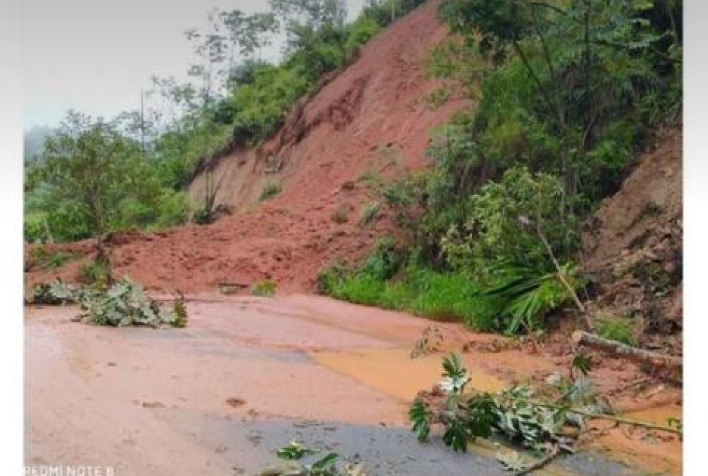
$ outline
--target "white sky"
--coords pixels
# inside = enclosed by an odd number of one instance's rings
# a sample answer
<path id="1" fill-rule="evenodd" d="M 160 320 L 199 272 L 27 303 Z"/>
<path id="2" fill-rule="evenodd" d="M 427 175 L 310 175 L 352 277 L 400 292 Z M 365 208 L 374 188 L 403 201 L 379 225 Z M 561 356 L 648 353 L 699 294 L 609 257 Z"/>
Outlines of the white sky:
<path id="1" fill-rule="evenodd" d="M 247 13 L 269 10 L 266 0 L 25 0 L 21 4 L 22 65 L 24 98 L 23 102 L 24 124 L 26 128 L 39 124 L 57 125 L 63 117 L 67 109 L 72 108 L 94 115 L 112 116 L 124 110 L 139 108 L 141 89 L 150 87 L 150 75 L 173 76 L 186 80 L 186 72 L 191 56 L 190 46 L 182 32 L 193 27 L 200 29 L 206 28 L 208 12 L 217 7 L 221 9 L 239 9 Z M 365 0 L 347 0 L 350 16 L 358 12 Z M 267 56 L 276 54 L 278 48 L 274 48 Z"/>

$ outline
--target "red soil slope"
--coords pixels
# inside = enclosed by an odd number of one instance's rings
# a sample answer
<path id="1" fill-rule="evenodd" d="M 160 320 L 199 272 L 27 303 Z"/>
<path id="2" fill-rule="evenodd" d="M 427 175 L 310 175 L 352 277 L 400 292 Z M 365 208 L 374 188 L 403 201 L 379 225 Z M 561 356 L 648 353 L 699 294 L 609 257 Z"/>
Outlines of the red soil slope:
<path id="1" fill-rule="evenodd" d="M 439 85 L 425 78 L 426 55 L 432 46 L 445 39 L 448 30 L 436 18 L 437 2 L 429 2 L 398 21 L 363 47 L 356 62 L 334 78 L 312 97 L 304 100 L 293 109 L 285 126 L 261 148 L 237 151 L 214 164 L 212 177 L 223 178 L 217 202 L 232 206 L 236 212 L 207 226 L 190 225 L 157 233 L 124 233 L 114 238 L 113 259 L 118 275 L 127 275 L 151 289 L 194 291 L 214 290 L 218 282 L 249 282 L 268 277 L 276 280 L 281 291 L 311 290 L 318 268 L 337 258 L 357 259 L 389 225 L 385 215 L 366 227 L 357 226 L 361 207 L 373 197 L 359 175 L 368 172 L 390 175 L 405 169 L 426 165 L 424 151 L 429 141 L 431 128 L 441 123 L 455 111 L 470 104 L 455 97 L 439 108 L 430 108 L 424 96 Z M 29 284 L 57 275 L 70 280 L 77 278 L 80 261 L 67 263 L 59 272 L 33 271 L 26 274 Z M 282 193 L 260 204 L 258 198 L 267 179 L 282 182 Z M 204 176 L 197 176 L 190 187 L 191 198 L 196 204 L 203 196 Z M 346 211 L 348 221 L 340 224 L 332 220 L 334 210 Z M 91 243 L 85 242 L 55 247 L 91 250 Z"/>
<path id="2" fill-rule="evenodd" d="M 635 168 L 615 195 L 606 199 L 586 226 L 582 237 L 584 253 L 583 260 L 584 270 L 594 276 L 598 295 L 588 304 L 596 315 L 628 318 L 639 344 L 645 347 L 658 348 L 675 355 L 682 354 L 682 241 L 683 237 L 682 162 L 682 127 L 678 123 L 657 132 L 655 147 L 640 156 Z"/>

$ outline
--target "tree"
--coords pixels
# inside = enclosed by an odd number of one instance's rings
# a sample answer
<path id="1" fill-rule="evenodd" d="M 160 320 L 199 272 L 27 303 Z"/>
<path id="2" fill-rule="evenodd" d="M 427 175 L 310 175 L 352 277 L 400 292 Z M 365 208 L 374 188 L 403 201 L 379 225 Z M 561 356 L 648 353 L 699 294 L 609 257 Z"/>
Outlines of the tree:
<path id="1" fill-rule="evenodd" d="M 533 112 L 518 119 L 524 128 L 537 130 L 535 136 L 557 141 L 556 160 L 540 157 L 544 164 L 554 163 L 554 172 L 561 174 L 567 195 L 574 195 L 584 188 L 596 197 L 613 188 L 627 154 L 619 155 L 614 162 L 601 154 L 621 133 L 605 133 L 610 127 L 621 128 L 617 118 L 636 108 L 643 99 L 662 94 L 657 65 L 663 63 L 674 64 L 679 51 L 680 25 L 676 22 L 677 8 L 657 8 L 652 0 L 582 0 L 571 2 L 508 0 L 449 0 L 442 5 L 442 14 L 454 32 L 464 35 L 467 43 L 476 46 L 478 53 L 491 61 L 493 65 L 511 68 L 517 63 L 533 85 L 517 103 L 524 101 Z M 607 167 L 606 173 L 592 175 L 599 166 Z M 610 183 L 609 187 L 597 182 L 597 177 Z M 661 45 L 672 38 L 673 43 Z"/>
<path id="2" fill-rule="evenodd" d="M 317 31 L 327 26 L 331 27 L 342 28 L 347 16 L 347 8 L 344 0 L 270 0 L 271 10 L 275 13 L 286 26 L 287 31 L 294 24 L 306 25 L 313 30 Z"/>
<path id="3" fill-rule="evenodd" d="M 27 184 L 30 189 L 41 187 L 45 198 L 41 207 L 50 212 L 54 209 L 70 209 L 73 213 L 72 219 L 81 223 L 81 227 L 94 237 L 109 231 L 119 217 L 121 201 L 128 197 L 144 201 L 157 195 L 158 185 L 147 172 L 141 159 L 139 143 L 128 139 L 120 134 L 114 124 L 99 119 L 95 120 L 89 116 L 70 111 L 56 134 L 47 139 L 41 161 L 30 171 Z"/>

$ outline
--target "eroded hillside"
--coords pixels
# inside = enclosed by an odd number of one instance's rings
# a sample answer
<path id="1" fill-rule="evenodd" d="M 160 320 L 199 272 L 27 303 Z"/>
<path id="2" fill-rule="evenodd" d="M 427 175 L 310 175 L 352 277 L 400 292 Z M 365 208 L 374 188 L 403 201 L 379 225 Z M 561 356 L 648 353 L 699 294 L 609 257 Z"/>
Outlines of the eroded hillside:
<path id="1" fill-rule="evenodd" d="M 155 233 L 127 232 L 113 237 L 112 261 L 119 276 L 125 274 L 153 289 L 192 291 L 213 290 L 218 282 L 250 282 L 265 278 L 276 279 L 281 290 L 311 290 L 317 269 L 336 258 L 358 258 L 388 226 L 385 215 L 364 227 L 358 225 L 362 206 L 375 199 L 362 176 L 390 176 L 400 170 L 426 165 L 425 149 L 430 139 L 430 130 L 469 102 L 453 97 L 440 107 L 430 107 L 424 96 L 438 87 L 437 81 L 426 78 L 425 63 L 429 49 L 446 37 L 448 29 L 436 17 L 437 2 L 429 2 L 399 20 L 364 46 L 353 64 L 329 80 L 317 93 L 301 100 L 291 112 L 283 128 L 260 148 L 240 149 L 212 163 L 192 181 L 189 194 L 194 204 L 199 205 L 204 196 L 205 176 L 220 184 L 216 202 L 231 207 L 232 213 L 207 226 L 190 225 Z M 275 182 L 283 187 L 278 195 L 265 201 L 258 201 L 266 182 Z M 65 279 L 76 279 L 81 261 L 65 264 L 58 274 Z M 28 274 L 29 283 L 45 280 L 58 272 L 37 271 Z M 92 242 L 56 246 L 90 251 Z"/>

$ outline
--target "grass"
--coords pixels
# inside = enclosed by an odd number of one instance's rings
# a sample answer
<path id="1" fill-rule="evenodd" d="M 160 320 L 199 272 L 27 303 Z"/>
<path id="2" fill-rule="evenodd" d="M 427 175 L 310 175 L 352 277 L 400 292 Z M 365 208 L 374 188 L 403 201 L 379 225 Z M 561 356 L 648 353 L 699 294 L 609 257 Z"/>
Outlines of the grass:
<path id="1" fill-rule="evenodd" d="M 634 335 L 631 322 L 627 318 L 608 317 L 604 317 L 597 320 L 597 333 L 602 337 L 624 343 L 633 346 L 637 344 Z"/>
<path id="2" fill-rule="evenodd" d="M 372 274 L 363 272 L 345 274 L 339 269 L 327 268 L 320 274 L 320 280 L 325 282 L 320 287 L 333 297 L 355 303 L 380 307 L 386 309 L 407 311 L 417 315 L 441 321 L 460 321 L 477 330 L 491 330 L 495 327 L 494 316 L 489 300 L 476 294 L 478 290 L 473 282 L 468 277 L 454 273 L 440 273 L 424 268 L 408 268 L 399 279 L 386 281 Z"/>
<path id="3" fill-rule="evenodd" d="M 365 226 L 369 224 L 374 221 L 378 214 L 380 206 L 379 202 L 375 201 L 371 201 L 364 204 L 360 213 L 359 226 Z"/>
<path id="4" fill-rule="evenodd" d="M 67 262 L 80 256 L 80 254 L 75 252 L 67 252 L 59 251 L 52 253 L 48 252 L 44 245 L 38 245 L 31 250 L 30 259 L 34 265 L 40 268 L 57 269 L 63 266 Z"/>
<path id="5" fill-rule="evenodd" d="M 282 189 L 282 185 L 280 182 L 271 180 L 266 182 L 263 186 L 260 196 L 260 200 L 265 200 L 271 198 L 276 195 L 280 193 Z"/>
<path id="6" fill-rule="evenodd" d="M 269 279 L 265 279 L 256 282 L 252 287 L 252 294 L 258 296 L 272 296 L 276 293 L 277 283 L 274 281 Z"/>

